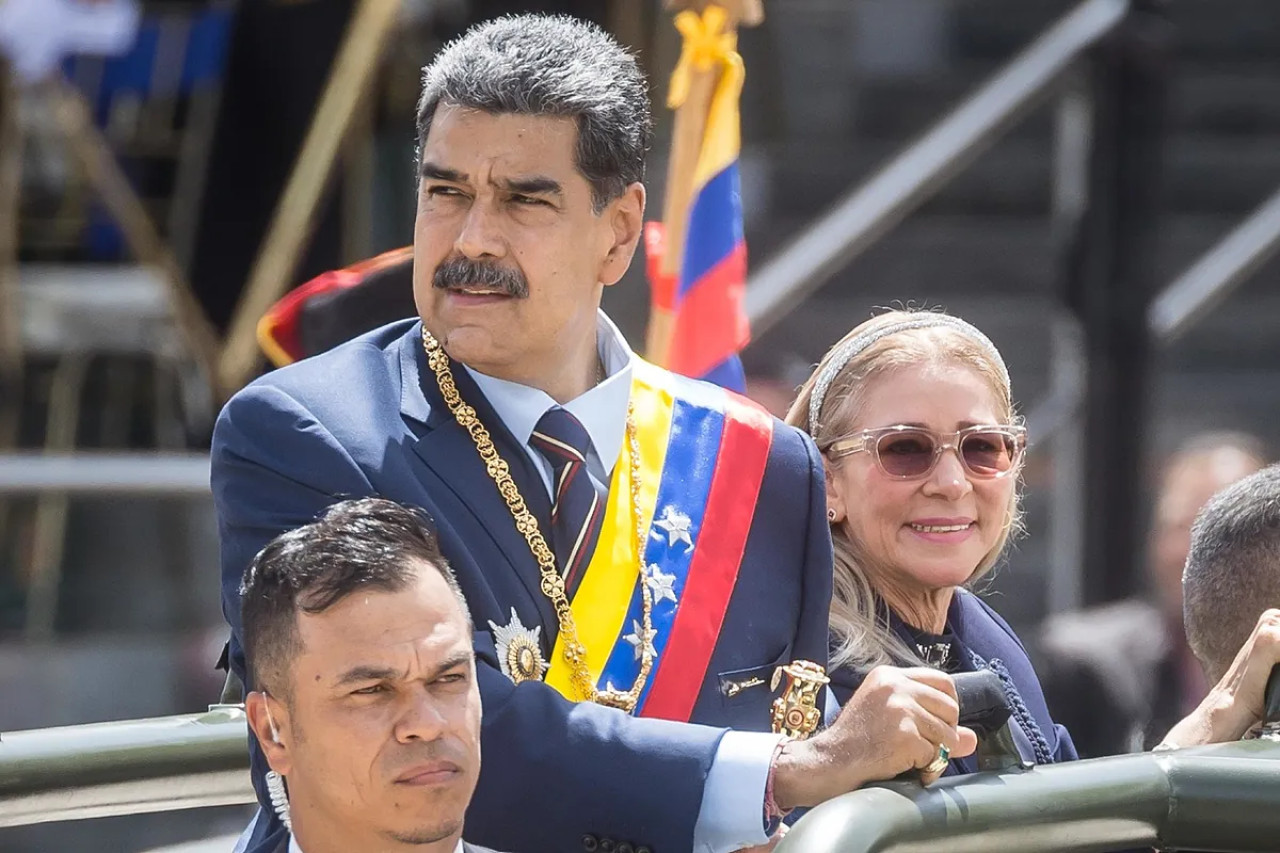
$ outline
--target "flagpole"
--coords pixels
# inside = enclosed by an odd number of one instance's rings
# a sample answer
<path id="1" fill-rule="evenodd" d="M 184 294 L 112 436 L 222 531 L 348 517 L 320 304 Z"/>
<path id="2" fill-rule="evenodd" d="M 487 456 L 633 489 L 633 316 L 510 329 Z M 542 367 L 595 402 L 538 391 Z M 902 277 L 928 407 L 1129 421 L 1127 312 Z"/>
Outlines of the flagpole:
<path id="1" fill-rule="evenodd" d="M 663 281 L 677 281 L 683 254 L 694 180 L 713 95 L 723 70 L 721 65 L 698 56 L 699 46 L 693 33 L 681 25 L 680 16 L 686 11 L 702 17 L 710 6 L 716 6 L 723 10 L 725 17 L 723 34 L 735 34 L 739 25 L 756 26 L 763 20 L 762 0 L 666 0 L 667 9 L 677 13 L 677 27 L 681 29 L 683 42 L 681 58 L 672 76 L 670 104 L 675 100 L 672 136 L 663 207 L 664 245 L 659 266 L 659 280 L 650 282 L 650 287 L 659 287 Z M 659 365 L 665 365 L 673 328 L 673 316 L 652 300 L 646 340 L 646 356 Z"/>

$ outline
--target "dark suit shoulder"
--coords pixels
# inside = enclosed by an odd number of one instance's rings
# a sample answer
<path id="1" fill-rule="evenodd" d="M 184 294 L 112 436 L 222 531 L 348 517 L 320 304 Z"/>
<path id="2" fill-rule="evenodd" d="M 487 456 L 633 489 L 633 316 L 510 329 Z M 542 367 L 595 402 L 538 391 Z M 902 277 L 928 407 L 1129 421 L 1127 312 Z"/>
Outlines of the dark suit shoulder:
<path id="1" fill-rule="evenodd" d="M 377 329 L 353 339 L 325 352 L 272 371 L 256 379 L 235 396 L 250 395 L 264 388 L 276 389 L 292 397 L 309 408 L 356 397 L 369 397 L 394 383 L 397 393 L 392 402 L 398 406 L 398 395 L 401 352 L 410 333 L 416 330 L 417 320 L 403 320 Z M 378 377 L 385 377 L 386 383 L 380 382 Z"/>
<path id="2" fill-rule="evenodd" d="M 304 431 L 318 427 L 354 459 L 372 464 L 384 454 L 389 429 L 394 432 L 402 427 L 403 363 L 417 321 L 400 321 L 356 338 L 327 352 L 269 372 L 236 393 L 221 411 L 214 433 L 215 448 L 225 443 L 240 444 L 239 439 L 270 445 L 282 441 L 298 441 Z M 427 404 L 418 393 L 416 405 L 425 411 Z"/>

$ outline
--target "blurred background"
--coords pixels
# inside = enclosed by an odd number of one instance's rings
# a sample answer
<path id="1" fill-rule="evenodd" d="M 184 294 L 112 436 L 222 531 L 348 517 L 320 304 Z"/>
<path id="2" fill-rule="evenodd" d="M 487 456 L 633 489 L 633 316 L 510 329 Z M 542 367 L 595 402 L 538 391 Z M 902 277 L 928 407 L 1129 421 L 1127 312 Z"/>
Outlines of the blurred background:
<path id="1" fill-rule="evenodd" d="M 1027 532 L 986 591 L 989 601 L 1026 637 L 1048 615 L 1144 594 L 1155 482 L 1171 449 L 1204 430 L 1244 430 L 1280 448 L 1280 264 L 1271 259 L 1280 230 L 1280 6 L 1270 0 L 1150 0 L 766 0 L 764 22 L 739 32 L 748 77 L 742 99 L 742 196 L 752 273 L 747 299 L 754 339 L 742 354 L 750 394 L 780 415 L 824 349 L 880 306 L 939 306 L 982 327 L 1005 355 L 1034 443 L 1027 473 Z M 476 21 L 514 10 L 564 11 L 599 22 L 636 51 L 650 76 L 658 128 L 648 179 L 653 217 L 660 215 L 671 133 L 665 84 L 681 48 L 668 11 L 656 0 L 239 0 L 0 0 L 0 650 L 0 732 L 203 710 L 222 689 L 216 524 L 207 490 L 209 432 L 224 396 L 266 367 L 253 342 L 252 291 L 282 293 L 314 276 L 411 243 L 414 209 L 414 108 L 421 70 L 442 43 Z M 225 808 L 0 829 L 0 851 L 141 850 L 241 829 L 247 810 Z M 638 350 L 644 341 L 650 296 L 639 257 L 623 285 L 607 290 L 605 307 Z M 251 353 L 245 370 L 226 370 L 237 344 Z"/>

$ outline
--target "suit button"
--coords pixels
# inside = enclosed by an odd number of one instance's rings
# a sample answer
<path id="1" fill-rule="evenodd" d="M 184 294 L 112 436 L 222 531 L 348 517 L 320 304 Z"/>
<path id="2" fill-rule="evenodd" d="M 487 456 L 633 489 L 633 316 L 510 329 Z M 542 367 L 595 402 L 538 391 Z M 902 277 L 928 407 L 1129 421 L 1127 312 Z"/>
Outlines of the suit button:
<path id="1" fill-rule="evenodd" d="M 609 838 L 603 838 L 600 842 L 599 850 L 603 853 L 615 853 L 616 845 L 613 839 Z"/>
<path id="2" fill-rule="evenodd" d="M 582 848 L 589 853 L 595 853 L 599 848 L 599 842 L 595 835 L 588 834 L 583 836 L 582 841 Z"/>
<path id="3" fill-rule="evenodd" d="M 617 846 L 616 853 L 635 853 L 633 846 L 626 842 L 622 842 Z"/>

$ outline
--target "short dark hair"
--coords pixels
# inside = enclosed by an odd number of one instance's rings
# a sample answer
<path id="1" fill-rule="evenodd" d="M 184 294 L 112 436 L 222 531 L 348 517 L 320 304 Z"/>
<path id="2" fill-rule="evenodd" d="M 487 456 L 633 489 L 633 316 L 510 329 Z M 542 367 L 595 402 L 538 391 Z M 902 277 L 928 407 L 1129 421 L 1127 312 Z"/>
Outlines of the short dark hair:
<path id="1" fill-rule="evenodd" d="M 564 15 L 521 14 L 501 17 L 475 26 L 446 46 L 423 71 L 423 88 L 417 111 L 418 168 L 436 108 L 442 103 L 478 109 L 493 114 L 516 114 L 573 118 L 577 123 L 576 166 L 590 184 L 596 214 L 610 201 L 622 195 L 628 185 L 644 179 L 644 158 L 651 142 L 652 122 L 646 80 L 634 57 L 598 26 Z"/>
<path id="2" fill-rule="evenodd" d="M 400 591 L 418 578 L 419 563 L 427 563 L 439 571 L 456 597 L 469 624 L 470 615 L 458 582 L 439 548 L 432 522 L 422 511 L 377 497 L 343 501 L 332 506 L 315 522 L 277 536 L 260 551 L 245 572 L 240 589 L 243 638 L 251 689 L 264 689 L 285 700 L 291 698 L 287 669 L 301 648 L 296 613 L 321 613 L 358 590 Z"/>
<path id="3" fill-rule="evenodd" d="M 1204 506 L 1193 526 L 1191 545 L 1183 576 L 1184 618 L 1187 639 L 1194 653 L 1215 681 L 1224 673 L 1266 609 L 1280 607 L 1280 465 L 1271 465 L 1221 490 Z"/>

